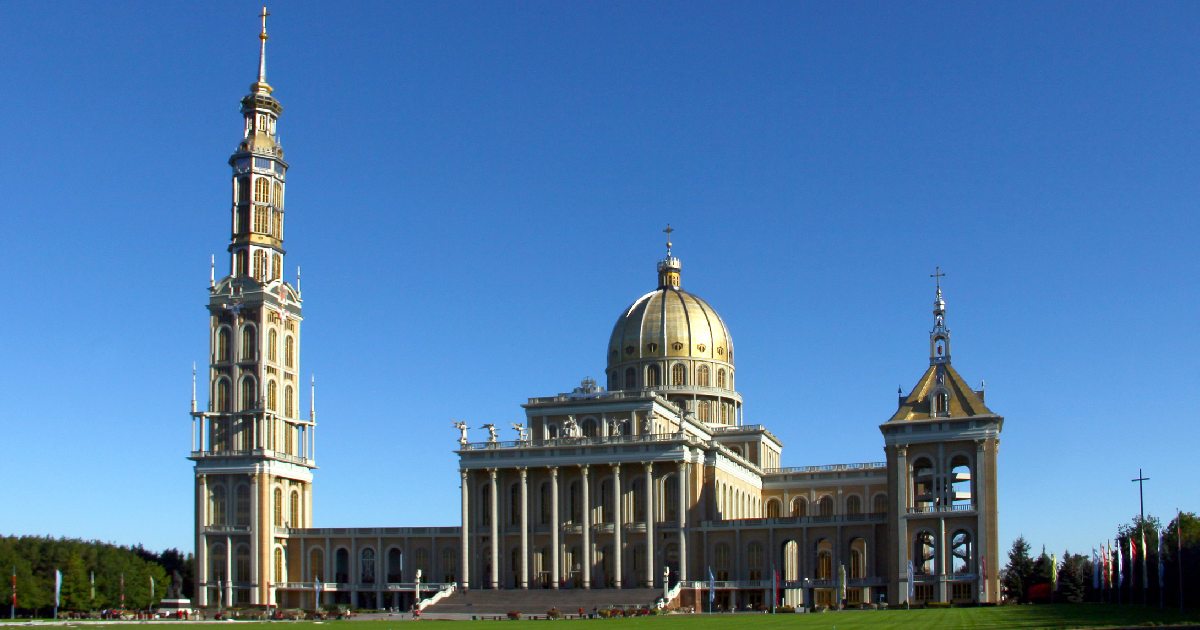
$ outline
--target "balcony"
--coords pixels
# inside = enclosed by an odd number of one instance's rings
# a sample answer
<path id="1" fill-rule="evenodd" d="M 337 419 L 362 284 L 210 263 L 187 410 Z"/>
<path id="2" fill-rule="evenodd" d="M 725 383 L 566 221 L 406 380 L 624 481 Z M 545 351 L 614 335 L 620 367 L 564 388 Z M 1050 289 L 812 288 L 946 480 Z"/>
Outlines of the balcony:
<path id="1" fill-rule="evenodd" d="M 250 533 L 250 527 L 247 525 L 205 525 L 202 530 L 204 534 L 246 534 Z"/>
<path id="2" fill-rule="evenodd" d="M 479 442 L 470 443 L 460 446 L 460 451 L 473 451 L 524 448 L 569 447 L 626 444 L 655 443 L 682 441 L 694 444 L 699 443 L 694 437 L 677 433 L 656 433 L 654 434 L 578 437 L 565 437 L 542 440 Z"/>
<path id="3" fill-rule="evenodd" d="M 907 508 L 907 513 L 911 515 L 916 514 L 934 514 L 957 513 L 974 512 L 976 508 L 973 503 L 965 503 L 967 504 L 943 505 L 925 505 L 911 506 Z"/>

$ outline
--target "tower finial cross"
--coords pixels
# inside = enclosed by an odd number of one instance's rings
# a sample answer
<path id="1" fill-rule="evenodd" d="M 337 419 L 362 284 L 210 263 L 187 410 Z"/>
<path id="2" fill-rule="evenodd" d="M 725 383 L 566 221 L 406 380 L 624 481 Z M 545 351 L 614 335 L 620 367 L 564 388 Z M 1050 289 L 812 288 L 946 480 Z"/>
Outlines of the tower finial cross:
<path id="1" fill-rule="evenodd" d="M 666 227 L 663 231 L 667 236 L 666 244 L 667 250 L 667 257 L 671 256 L 672 245 L 671 238 L 671 233 L 675 231 L 668 222 Z"/>
<path id="2" fill-rule="evenodd" d="M 940 266 L 935 266 L 935 274 L 930 274 L 930 277 L 935 277 L 936 288 L 940 293 L 940 278 L 944 277 L 947 275 L 940 270 Z"/>
<path id="3" fill-rule="evenodd" d="M 267 18 L 270 14 L 267 10 L 266 6 L 264 5 L 260 14 L 262 21 L 262 31 L 259 37 L 264 40 L 267 39 L 267 31 L 266 24 Z"/>

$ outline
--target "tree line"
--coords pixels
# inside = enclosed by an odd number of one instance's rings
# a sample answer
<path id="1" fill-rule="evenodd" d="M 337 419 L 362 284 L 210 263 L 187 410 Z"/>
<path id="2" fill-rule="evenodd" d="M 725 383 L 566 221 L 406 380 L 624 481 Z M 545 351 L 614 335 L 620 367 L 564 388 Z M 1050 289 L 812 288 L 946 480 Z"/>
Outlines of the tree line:
<path id="1" fill-rule="evenodd" d="M 1015 540 L 1008 554 L 1008 563 L 1002 574 L 1002 583 L 1007 600 L 1024 602 L 1052 600 L 1062 602 L 1103 601 L 1117 603 L 1195 607 L 1200 606 L 1200 518 L 1193 512 L 1181 512 L 1164 527 L 1159 518 L 1135 516 L 1130 523 L 1118 525 L 1115 541 L 1108 541 L 1084 555 L 1066 551 L 1056 558 L 1047 554 L 1044 548 L 1037 558 L 1030 555 L 1030 545 L 1022 535 Z M 1136 561 L 1131 564 L 1129 546 L 1131 539 L 1136 549 Z M 1162 533 L 1161 549 L 1158 541 Z M 1161 558 L 1161 583 L 1159 568 Z"/>
<path id="2" fill-rule="evenodd" d="M 88 611 L 119 608 L 144 609 L 166 597 L 175 571 L 182 577 L 184 597 L 192 593 L 193 558 L 173 548 L 157 554 L 140 546 L 129 547 L 94 541 L 28 536 L 0 537 L 0 570 L 6 577 L 5 604 L 12 603 L 13 575 L 16 583 L 16 614 L 23 616 L 48 616 L 53 611 L 55 594 L 55 570 L 62 571 L 59 611 Z"/>

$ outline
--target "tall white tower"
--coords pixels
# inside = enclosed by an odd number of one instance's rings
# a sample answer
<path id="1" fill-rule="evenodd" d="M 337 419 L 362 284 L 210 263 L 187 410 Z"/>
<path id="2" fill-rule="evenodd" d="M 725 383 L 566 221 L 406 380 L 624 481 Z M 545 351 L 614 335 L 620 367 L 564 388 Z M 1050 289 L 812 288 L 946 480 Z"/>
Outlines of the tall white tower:
<path id="1" fill-rule="evenodd" d="M 229 160 L 232 171 L 230 274 L 209 284 L 210 342 L 209 393 L 207 409 L 198 409 L 193 396 L 192 409 L 193 427 L 191 460 L 195 461 L 196 603 L 202 607 L 276 604 L 275 586 L 299 571 L 299 558 L 294 558 L 289 572 L 288 529 L 311 526 L 311 487 L 315 442 L 315 413 L 301 420 L 298 408 L 302 385 L 299 369 L 301 293 L 283 279 L 284 190 L 287 164 L 277 138 L 277 122 L 282 109 L 266 79 L 265 51 L 267 11 L 263 7 L 258 76 L 240 105 L 244 120 L 243 137 Z"/>

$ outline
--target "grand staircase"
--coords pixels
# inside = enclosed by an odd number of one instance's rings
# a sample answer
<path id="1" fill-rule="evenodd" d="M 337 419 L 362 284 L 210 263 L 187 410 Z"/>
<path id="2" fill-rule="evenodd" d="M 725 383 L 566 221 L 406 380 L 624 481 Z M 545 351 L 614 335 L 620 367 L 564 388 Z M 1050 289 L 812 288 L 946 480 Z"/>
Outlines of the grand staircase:
<path id="1" fill-rule="evenodd" d="M 549 609 L 556 608 L 565 615 L 576 615 L 580 607 L 589 614 L 593 609 L 643 607 L 652 607 L 657 599 L 662 597 L 663 593 L 661 589 L 636 588 L 632 589 L 598 589 L 592 590 L 578 589 L 484 590 L 458 591 L 423 610 L 422 616 L 428 618 L 442 615 L 461 616 L 486 616 L 503 615 L 510 611 L 520 611 L 524 616 L 545 615 Z"/>

